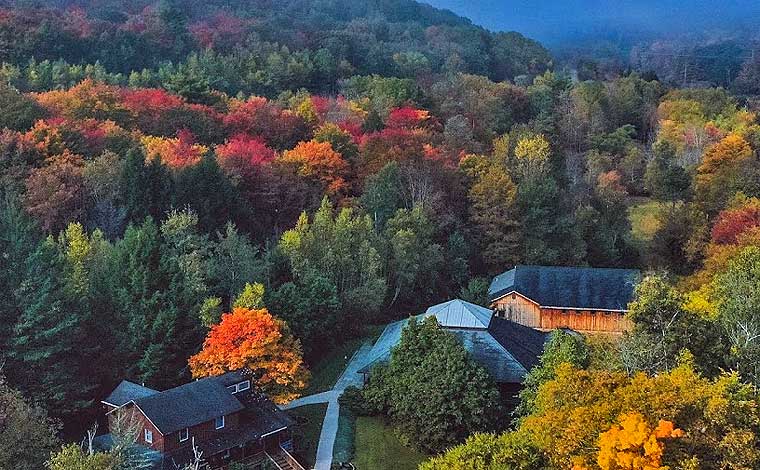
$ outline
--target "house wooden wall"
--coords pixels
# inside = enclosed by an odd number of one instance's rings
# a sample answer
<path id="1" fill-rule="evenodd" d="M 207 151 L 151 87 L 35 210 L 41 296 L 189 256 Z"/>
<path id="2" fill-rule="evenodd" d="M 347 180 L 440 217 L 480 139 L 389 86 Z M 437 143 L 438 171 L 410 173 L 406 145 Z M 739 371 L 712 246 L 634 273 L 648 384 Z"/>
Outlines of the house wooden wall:
<path id="1" fill-rule="evenodd" d="M 213 420 L 205 422 L 189 428 L 189 435 L 187 440 L 179 442 L 179 432 L 174 432 L 164 436 L 159 431 L 134 405 L 128 405 L 124 407 L 124 412 L 129 413 L 134 413 L 134 418 L 139 427 L 139 432 L 137 438 L 137 443 L 144 446 L 149 447 L 160 452 L 170 452 L 180 448 L 190 446 L 194 437 L 196 443 L 204 442 L 214 438 L 218 433 L 239 427 L 240 413 L 236 413 L 225 416 L 225 427 L 219 430 L 215 430 L 215 424 Z M 151 430 L 153 434 L 153 443 L 150 444 L 144 441 L 144 432 L 145 428 Z M 109 429 L 112 429 L 113 425 L 114 414 L 108 414 Z M 114 408 L 108 407 L 108 411 Z"/>
<path id="2" fill-rule="evenodd" d="M 132 404 L 128 404 L 123 407 L 122 411 L 115 411 L 108 415 L 109 430 L 112 430 L 114 425 L 115 414 L 120 412 L 127 413 L 130 418 L 134 420 L 139 428 L 139 432 L 137 436 L 137 444 L 148 447 L 163 453 L 165 449 L 165 438 L 153 424 Z M 153 438 L 153 442 L 151 445 L 144 440 L 144 429 L 148 429 L 152 431 Z"/>
<path id="3" fill-rule="evenodd" d="M 513 293 L 496 300 L 492 306 L 498 316 L 532 328 L 548 331 L 560 328 L 569 328 L 584 333 L 621 333 L 631 328 L 630 321 L 624 318 L 623 312 L 610 312 L 583 310 L 553 309 L 543 308 L 521 295 Z"/>
<path id="4" fill-rule="evenodd" d="M 164 451 L 169 452 L 182 447 L 186 447 L 191 445 L 194 437 L 196 443 L 202 443 L 214 438 L 216 434 L 233 429 L 238 428 L 239 418 L 239 413 L 235 413 L 230 415 L 225 416 L 225 427 L 219 430 L 215 430 L 215 424 L 213 420 L 205 422 L 189 428 L 188 436 L 188 440 L 181 442 L 179 440 L 179 432 L 171 433 L 164 437 Z"/>

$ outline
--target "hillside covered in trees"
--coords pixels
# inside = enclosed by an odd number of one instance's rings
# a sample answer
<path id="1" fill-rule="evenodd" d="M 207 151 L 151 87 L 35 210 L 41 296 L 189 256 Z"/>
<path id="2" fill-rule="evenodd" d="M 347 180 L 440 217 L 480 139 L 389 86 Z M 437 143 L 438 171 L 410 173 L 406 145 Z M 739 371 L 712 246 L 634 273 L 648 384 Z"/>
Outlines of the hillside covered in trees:
<path id="1" fill-rule="evenodd" d="M 520 468 L 600 468 L 595 453 L 620 445 L 619 431 L 640 426 L 655 440 L 680 439 L 673 469 L 752 469 L 760 462 L 757 390 L 760 347 L 760 122 L 752 101 L 720 88 L 678 89 L 634 73 L 581 82 L 552 67 L 552 59 L 541 45 L 516 33 L 492 33 L 449 13 L 409 1 L 133 2 L 115 1 L 3 2 L 0 11 L 0 327 L 1 401 L 35 422 L 9 438 L 36 446 L 0 445 L 0 456 L 37 470 L 64 441 L 78 441 L 99 412 L 98 402 L 124 378 L 162 390 L 243 362 L 266 371 L 273 395 L 295 397 L 309 379 L 307 370 L 347 338 L 362 336 L 365 326 L 405 317 L 423 306 L 456 296 L 483 305 L 490 276 L 519 264 L 641 268 L 658 274 L 640 285 L 631 315 L 635 331 L 619 341 L 589 346 L 597 360 L 564 357 L 538 374 L 531 395 L 523 399 L 517 434 L 474 438 L 473 449 L 457 448 L 426 468 L 454 468 L 446 461 L 500 446 L 538 457 Z M 270 335 L 266 360 L 245 356 L 233 334 Z M 745 421 L 722 408 L 724 422 L 710 413 L 721 399 L 746 405 Z M 716 441 L 739 452 L 736 460 L 721 460 L 708 450 Z M 594 424 L 568 440 L 558 437 L 585 419 Z M 588 417 L 570 411 L 590 404 L 604 408 Z M 687 466 L 693 448 L 700 448 L 703 466 Z M 583 396 L 579 382 L 610 394 Z M 698 388 L 700 401 L 675 400 Z M 271 377 L 279 367 L 295 371 L 286 377 Z M 660 406 L 645 410 L 632 405 L 649 401 Z M 653 390 L 671 390 L 666 400 Z M 736 440 L 719 440 L 725 430 Z"/>

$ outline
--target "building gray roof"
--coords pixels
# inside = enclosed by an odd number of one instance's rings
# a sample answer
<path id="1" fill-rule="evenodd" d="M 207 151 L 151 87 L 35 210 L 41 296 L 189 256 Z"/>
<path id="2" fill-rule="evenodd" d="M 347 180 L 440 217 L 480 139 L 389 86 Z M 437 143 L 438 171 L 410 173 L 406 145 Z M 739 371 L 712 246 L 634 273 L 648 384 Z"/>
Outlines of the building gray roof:
<path id="1" fill-rule="evenodd" d="M 545 307 L 573 309 L 625 311 L 633 297 L 634 289 L 640 278 L 639 270 L 603 268 L 531 266 L 518 265 L 513 269 L 496 276 L 491 283 L 488 293 L 490 302 L 511 292 L 516 292 Z"/>
<path id="2" fill-rule="evenodd" d="M 492 310 L 459 299 L 455 299 L 429 307 L 423 315 L 423 318 L 430 316 L 435 316 L 441 326 L 448 328 L 468 328 L 487 329 L 489 325 L 492 315 Z"/>
<path id="3" fill-rule="evenodd" d="M 243 404 L 230 393 L 218 378 L 214 377 L 195 381 L 158 393 L 132 400 L 159 430 L 164 435 L 227 415 L 240 411 L 244 408 Z"/>
<path id="4" fill-rule="evenodd" d="M 542 353 L 544 334 L 527 327 L 522 327 L 529 331 L 515 330 L 508 330 L 499 324 L 498 336 L 492 330 L 498 321 L 507 321 L 495 318 L 491 319 L 493 312 L 482 307 L 459 300 L 454 300 L 431 307 L 425 313 L 414 317 L 420 321 L 429 316 L 435 316 L 441 326 L 456 337 L 475 361 L 482 365 L 497 383 L 520 383 L 528 371 L 537 361 L 537 356 Z M 388 324 L 369 352 L 367 361 L 358 372 L 367 374 L 376 365 L 388 361 L 393 349 L 400 341 L 403 328 L 408 324 L 409 318 Z M 526 340 L 511 338 L 511 334 L 522 334 L 527 333 L 530 337 Z M 536 351 L 536 345 L 540 342 L 541 348 L 534 356 L 531 351 Z M 526 347 L 522 345 L 525 340 L 532 346 Z"/>
<path id="5" fill-rule="evenodd" d="M 486 330 L 449 329 L 448 331 L 456 336 L 473 359 L 487 370 L 496 383 L 521 383 L 529 369 L 524 366 Z"/>
<path id="6" fill-rule="evenodd" d="M 544 347 L 550 336 L 550 332 L 545 332 L 505 319 L 494 316 L 490 326 L 489 331 L 493 338 L 497 341 L 515 357 L 519 363 L 529 370 L 539 363 L 539 358 L 544 351 Z"/>
<path id="7" fill-rule="evenodd" d="M 120 407 L 129 402 L 138 399 L 147 397 L 159 393 L 158 391 L 124 380 L 109 395 L 103 402 L 103 403 L 117 407 Z"/>

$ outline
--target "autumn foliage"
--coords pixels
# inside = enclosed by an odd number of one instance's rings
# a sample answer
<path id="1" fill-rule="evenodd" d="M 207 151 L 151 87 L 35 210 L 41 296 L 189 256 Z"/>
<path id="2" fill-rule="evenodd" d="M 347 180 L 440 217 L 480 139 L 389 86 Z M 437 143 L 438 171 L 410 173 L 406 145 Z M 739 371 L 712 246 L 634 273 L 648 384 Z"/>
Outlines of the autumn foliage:
<path id="1" fill-rule="evenodd" d="M 429 111 L 418 109 L 411 107 L 402 107 L 391 111 L 386 122 L 386 126 L 390 128 L 413 128 L 421 126 L 424 123 L 430 118 Z"/>
<path id="2" fill-rule="evenodd" d="M 281 161 L 296 165 L 298 169 L 298 174 L 305 177 L 313 177 L 322 183 L 325 187 L 325 192 L 329 194 L 335 194 L 345 189 L 347 185 L 346 176 L 349 166 L 339 153 L 334 150 L 329 142 L 308 141 L 299 143 L 294 149 L 284 152 Z"/>
<path id="3" fill-rule="evenodd" d="M 749 230 L 754 228 L 760 226 L 760 199 L 752 198 L 739 207 L 725 210 L 719 214 L 718 218 L 712 230 L 712 241 L 717 244 L 735 244 L 740 236 Z"/>
<path id="4" fill-rule="evenodd" d="M 220 323 L 212 327 L 200 352 L 189 359 L 189 365 L 194 378 L 198 378 L 219 375 L 228 372 L 242 369 L 251 373 L 258 386 L 278 403 L 285 403 L 298 397 L 299 393 L 306 385 L 309 374 L 303 362 L 300 342 L 291 335 L 285 322 L 276 318 L 265 309 L 250 309 L 237 307 L 230 313 L 224 314 Z"/>
<path id="5" fill-rule="evenodd" d="M 668 470 L 662 463 L 666 439 L 678 438 L 683 436 L 683 430 L 675 429 L 672 421 L 660 420 L 656 428 L 651 428 L 642 415 L 638 413 L 628 413 L 620 417 L 619 424 L 615 424 L 607 431 L 601 434 L 599 438 L 599 452 L 597 463 L 602 470 Z"/>
<path id="6" fill-rule="evenodd" d="M 26 192 L 23 199 L 26 210 L 36 219 L 44 230 L 54 232 L 64 228 L 68 221 L 77 220 L 85 211 L 85 197 L 83 190 L 84 183 L 83 174 L 84 163 L 80 156 L 66 152 L 60 155 L 47 159 L 46 164 L 31 171 L 26 181 Z"/>
<path id="7" fill-rule="evenodd" d="M 170 138 L 147 136 L 142 138 L 142 142 L 145 148 L 147 160 L 151 160 L 157 158 L 170 168 L 179 169 L 197 164 L 208 149 L 204 146 L 196 143 L 193 135 L 187 129 L 179 132 L 177 138 Z"/>

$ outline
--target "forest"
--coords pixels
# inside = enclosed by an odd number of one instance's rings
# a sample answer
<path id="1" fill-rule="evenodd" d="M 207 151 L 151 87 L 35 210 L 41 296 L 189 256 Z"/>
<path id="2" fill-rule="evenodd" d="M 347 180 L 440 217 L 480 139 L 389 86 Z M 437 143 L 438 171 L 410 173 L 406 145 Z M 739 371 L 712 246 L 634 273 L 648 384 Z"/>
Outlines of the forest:
<path id="1" fill-rule="evenodd" d="M 309 369 L 348 338 L 361 337 L 367 327 L 406 317 L 431 303 L 457 297 L 485 306 L 489 278 L 518 264 L 639 268 L 647 274 L 629 314 L 635 329 L 616 341 L 556 336 L 529 380 L 513 420 L 470 422 L 468 432 L 434 438 L 432 429 L 407 426 L 407 431 L 432 433 L 418 445 L 432 456 L 463 442 L 471 432 L 486 431 L 425 464 L 422 468 L 755 469 L 760 467 L 760 130 L 756 77 L 740 93 L 722 88 L 676 88 L 652 74 L 629 72 L 580 79 L 555 66 L 547 49 L 517 33 L 492 33 L 450 13 L 407 0 L 174 1 L 0 1 L 0 304 L 0 415 L 13 425 L 0 426 L 0 469 L 111 469 L 128 467 L 64 464 L 67 454 L 101 413 L 99 403 L 123 378 L 163 390 L 215 372 L 221 355 L 236 365 L 231 336 L 248 328 L 282 337 L 256 366 L 266 371 L 285 362 L 294 372 L 258 384 L 281 402 L 298 395 L 308 380 Z M 630 445 L 658 449 L 647 464 L 622 466 L 627 433 L 643 440 Z M 379 390 L 375 397 L 353 397 L 381 409 Z M 496 462 L 493 467 L 475 466 L 478 459 Z"/>

